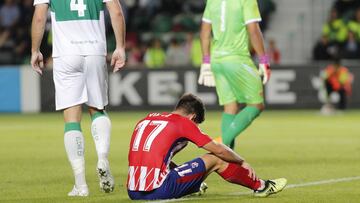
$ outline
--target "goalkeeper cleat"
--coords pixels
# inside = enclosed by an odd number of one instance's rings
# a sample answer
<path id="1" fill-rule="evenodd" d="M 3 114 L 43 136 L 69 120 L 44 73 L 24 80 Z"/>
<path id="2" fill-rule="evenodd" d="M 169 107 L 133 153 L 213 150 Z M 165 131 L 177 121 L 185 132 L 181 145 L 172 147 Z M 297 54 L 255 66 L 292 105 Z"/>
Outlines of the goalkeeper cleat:
<path id="1" fill-rule="evenodd" d="M 69 192 L 68 195 L 69 196 L 73 197 L 78 196 L 80 196 L 85 197 L 89 195 L 88 187 L 86 185 L 84 186 L 79 187 L 75 186 L 73 187 L 72 191 Z"/>
<path id="2" fill-rule="evenodd" d="M 111 174 L 109 166 L 108 161 L 104 161 L 102 160 L 98 162 L 97 171 L 99 179 L 99 182 L 100 188 L 103 192 L 108 193 L 113 192 L 114 188 L 114 179 L 112 175 Z"/>
<path id="3" fill-rule="evenodd" d="M 260 190 L 256 190 L 254 193 L 254 196 L 259 197 L 266 197 L 270 195 L 275 194 L 283 190 L 285 187 L 287 183 L 287 180 L 284 178 L 278 178 L 280 179 L 269 180 L 265 181 L 265 185 L 264 189 Z"/>

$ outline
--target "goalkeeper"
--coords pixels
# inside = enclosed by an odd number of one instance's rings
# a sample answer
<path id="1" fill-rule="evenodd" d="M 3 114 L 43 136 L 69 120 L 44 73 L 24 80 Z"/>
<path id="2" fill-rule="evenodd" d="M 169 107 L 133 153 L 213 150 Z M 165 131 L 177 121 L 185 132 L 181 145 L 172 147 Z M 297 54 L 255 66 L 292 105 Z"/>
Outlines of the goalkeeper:
<path id="1" fill-rule="evenodd" d="M 235 139 L 240 133 L 244 131 L 261 112 L 264 108 L 263 84 L 266 84 L 270 77 L 270 73 L 269 59 L 265 52 L 263 38 L 259 26 L 261 18 L 256 0 L 213 0 L 207 2 L 202 21 L 200 36 L 203 56 L 203 63 L 201 67 L 199 79 L 199 84 L 211 87 L 216 85 L 216 89 L 219 99 L 220 106 L 224 106 L 221 126 L 223 143 L 233 148 Z M 259 60 L 259 71 L 252 61 L 249 50 L 249 41 L 256 52 Z"/>

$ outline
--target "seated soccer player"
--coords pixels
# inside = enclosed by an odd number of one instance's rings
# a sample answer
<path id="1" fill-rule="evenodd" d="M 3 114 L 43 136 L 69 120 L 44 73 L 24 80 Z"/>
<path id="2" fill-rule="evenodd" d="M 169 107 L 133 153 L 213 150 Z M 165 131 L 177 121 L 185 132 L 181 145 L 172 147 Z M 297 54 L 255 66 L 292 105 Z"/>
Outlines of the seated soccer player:
<path id="1" fill-rule="evenodd" d="M 199 191 L 201 184 L 211 173 L 215 172 L 228 182 L 244 186 L 254 191 L 254 196 L 263 197 L 280 192 L 285 187 L 287 180 L 283 178 L 272 180 L 267 180 L 259 179 L 249 164 L 241 157 L 225 145 L 215 142 L 207 135 L 200 130 L 197 125 L 201 123 L 205 120 L 205 109 L 201 100 L 197 97 L 191 94 L 186 94 L 181 97 L 176 106 L 174 111 L 170 113 L 151 113 L 145 118 L 138 122 L 132 135 L 128 157 L 129 165 L 128 180 L 127 184 L 129 197 L 134 200 L 146 200 L 179 198 Z M 187 145 L 188 141 L 193 143 L 211 153 L 209 153 L 178 166 L 175 165 L 171 160 L 174 155 L 179 152 Z"/>

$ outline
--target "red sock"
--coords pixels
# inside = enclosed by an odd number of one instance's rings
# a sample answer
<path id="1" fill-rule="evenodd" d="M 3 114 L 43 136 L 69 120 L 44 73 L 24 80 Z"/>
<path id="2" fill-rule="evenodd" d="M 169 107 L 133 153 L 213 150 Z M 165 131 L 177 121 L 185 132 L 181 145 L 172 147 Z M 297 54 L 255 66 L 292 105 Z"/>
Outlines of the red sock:
<path id="1" fill-rule="evenodd" d="M 249 172 L 248 170 L 238 165 L 233 163 L 229 163 L 228 167 L 221 173 L 219 173 L 220 176 L 227 181 L 236 184 L 238 184 L 253 190 L 257 190 L 261 185 L 261 183 L 259 179 L 255 180 L 248 176 Z"/>

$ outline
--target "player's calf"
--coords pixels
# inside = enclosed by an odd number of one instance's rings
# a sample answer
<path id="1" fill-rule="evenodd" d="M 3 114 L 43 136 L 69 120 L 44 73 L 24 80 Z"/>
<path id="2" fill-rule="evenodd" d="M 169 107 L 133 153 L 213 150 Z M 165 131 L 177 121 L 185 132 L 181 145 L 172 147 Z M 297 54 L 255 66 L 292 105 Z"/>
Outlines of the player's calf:
<path id="1" fill-rule="evenodd" d="M 238 184 L 253 190 L 257 190 L 263 187 L 264 183 L 262 180 L 257 178 L 253 169 L 246 163 L 240 166 L 240 165 L 232 163 L 228 163 L 227 167 L 224 169 L 218 171 L 218 174 L 225 180 L 231 183 Z"/>

